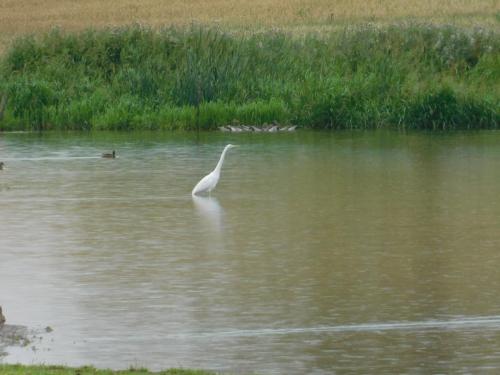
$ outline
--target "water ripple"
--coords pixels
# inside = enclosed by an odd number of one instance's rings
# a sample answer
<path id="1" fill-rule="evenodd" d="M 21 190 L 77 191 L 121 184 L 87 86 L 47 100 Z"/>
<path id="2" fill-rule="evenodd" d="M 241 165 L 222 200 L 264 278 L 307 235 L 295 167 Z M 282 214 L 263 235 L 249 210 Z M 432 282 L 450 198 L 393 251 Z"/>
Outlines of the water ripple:
<path id="1" fill-rule="evenodd" d="M 446 330 L 458 330 L 476 328 L 500 329 L 500 316 L 487 316 L 485 317 L 470 317 L 447 320 L 432 320 L 409 322 L 392 322 L 353 324 L 330 326 L 304 327 L 294 328 L 268 328 L 252 330 L 242 330 L 211 332 L 177 335 L 172 335 L 179 338 L 200 337 L 247 337 L 277 335 L 320 333 L 353 332 L 395 331 L 398 330 L 427 330 L 431 329 Z"/>
<path id="2" fill-rule="evenodd" d="M 187 332 L 188 333 L 169 334 L 155 337 L 159 340 L 170 339 L 190 339 L 237 338 L 267 336 L 282 335 L 310 334 L 325 333 L 351 333 L 374 332 L 399 331 L 451 330 L 482 329 L 500 330 L 500 316 L 485 316 L 483 317 L 468 317 L 446 320 L 436 320 L 389 322 L 369 323 L 338 325 L 329 326 L 274 328 L 248 329 L 241 329 L 225 331 Z M 134 339 L 142 341 L 145 337 L 135 336 Z M 94 338 L 92 341 L 100 341 L 101 339 Z M 109 338 L 102 338 L 102 340 L 109 341 Z"/>

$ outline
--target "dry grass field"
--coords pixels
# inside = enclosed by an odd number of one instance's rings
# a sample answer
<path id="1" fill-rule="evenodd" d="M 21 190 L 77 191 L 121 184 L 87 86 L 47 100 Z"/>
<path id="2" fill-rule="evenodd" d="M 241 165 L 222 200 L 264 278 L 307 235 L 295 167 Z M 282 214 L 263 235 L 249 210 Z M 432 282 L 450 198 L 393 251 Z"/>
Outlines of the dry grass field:
<path id="1" fill-rule="evenodd" d="M 146 24 L 155 27 L 195 23 L 204 24 L 217 24 L 225 28 L 240 30 L 255 30 L 273 27 L 298 32 L 325 30 L 361 22 L 388 23 L 409 20 L 420 22 L 442 23 L 460 25 L 469 27 L 477 25 L 498 30 L 500 23 L 500 2 L 495 0 L 251 0 L 61 0 L 0 0 L 0 53 L 5 50 L 11 40 L 18 35 L 46 31 L 54 27 L 59 27 L 65 30 L 79 30 L 91 27 L 101 27 L 127 25 L 134 23 Z"/>

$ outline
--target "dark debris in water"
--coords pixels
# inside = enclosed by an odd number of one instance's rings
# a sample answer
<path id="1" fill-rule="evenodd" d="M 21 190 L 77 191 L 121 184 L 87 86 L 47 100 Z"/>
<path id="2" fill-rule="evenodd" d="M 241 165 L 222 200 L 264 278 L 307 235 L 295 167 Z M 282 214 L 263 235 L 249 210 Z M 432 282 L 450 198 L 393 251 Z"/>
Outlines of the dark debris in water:
<path id="1" fill-rule="evenodd" d="M 29 331 L 26 326 L 12 325 L 4 325 L 0 330 L 0 357 L 5 356 L 6 354 L 5 349 L 9 346 L 17 346 L 24 347 L 28 346 L 31 342 L 29 338 Z"/>
<path id="2" fill-rule="evenodd" d="M 4 357 L 8 354 L 6 351 L 7 347 L 27 347 L 31 345 L 32 350 L 37 351 L 36 342 L 40 342 L 44 338 L 39 334 L 44 333 L 49 333 L 54 330 L 49 326 L 39 331 L 31 329 L 25 326 L 17 325 L 5 325 L 0 328 L 0 358 Z"/>

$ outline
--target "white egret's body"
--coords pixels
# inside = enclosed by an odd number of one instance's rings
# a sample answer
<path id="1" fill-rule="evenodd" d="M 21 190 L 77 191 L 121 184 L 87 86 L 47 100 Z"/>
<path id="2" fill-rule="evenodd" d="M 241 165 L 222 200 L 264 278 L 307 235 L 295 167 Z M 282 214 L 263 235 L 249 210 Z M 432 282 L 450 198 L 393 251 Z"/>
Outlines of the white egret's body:
<path id="1" fill-rule="evenodd" d="M 206 192 L 210 193 L 216 186 L 219 180 L 221 172 L 222 165 L 227 151 L 231 148 L 236 146 L 229 144 L 224 148 L 218 163 L 213 171 L 201 179 L 192 190 L 192 196 L 202 193 Z"/>

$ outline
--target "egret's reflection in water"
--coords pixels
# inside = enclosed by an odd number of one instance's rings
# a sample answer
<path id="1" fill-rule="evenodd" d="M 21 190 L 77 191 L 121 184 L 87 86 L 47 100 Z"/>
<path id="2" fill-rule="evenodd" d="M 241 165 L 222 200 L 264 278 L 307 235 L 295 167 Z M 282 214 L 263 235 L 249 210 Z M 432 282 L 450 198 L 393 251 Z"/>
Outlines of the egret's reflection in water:
<path id="1" fill-rule="evenodd" d="M 205 227 L 211 231 L 217 233 L 221 233 L 223 229 L 223 222 L 222 218 L 223 214 L 223 210 L 217 199 L 214 197 L 202 197 L 193 195 L 192 197 L 195 208 L 197 212 Z"/>

